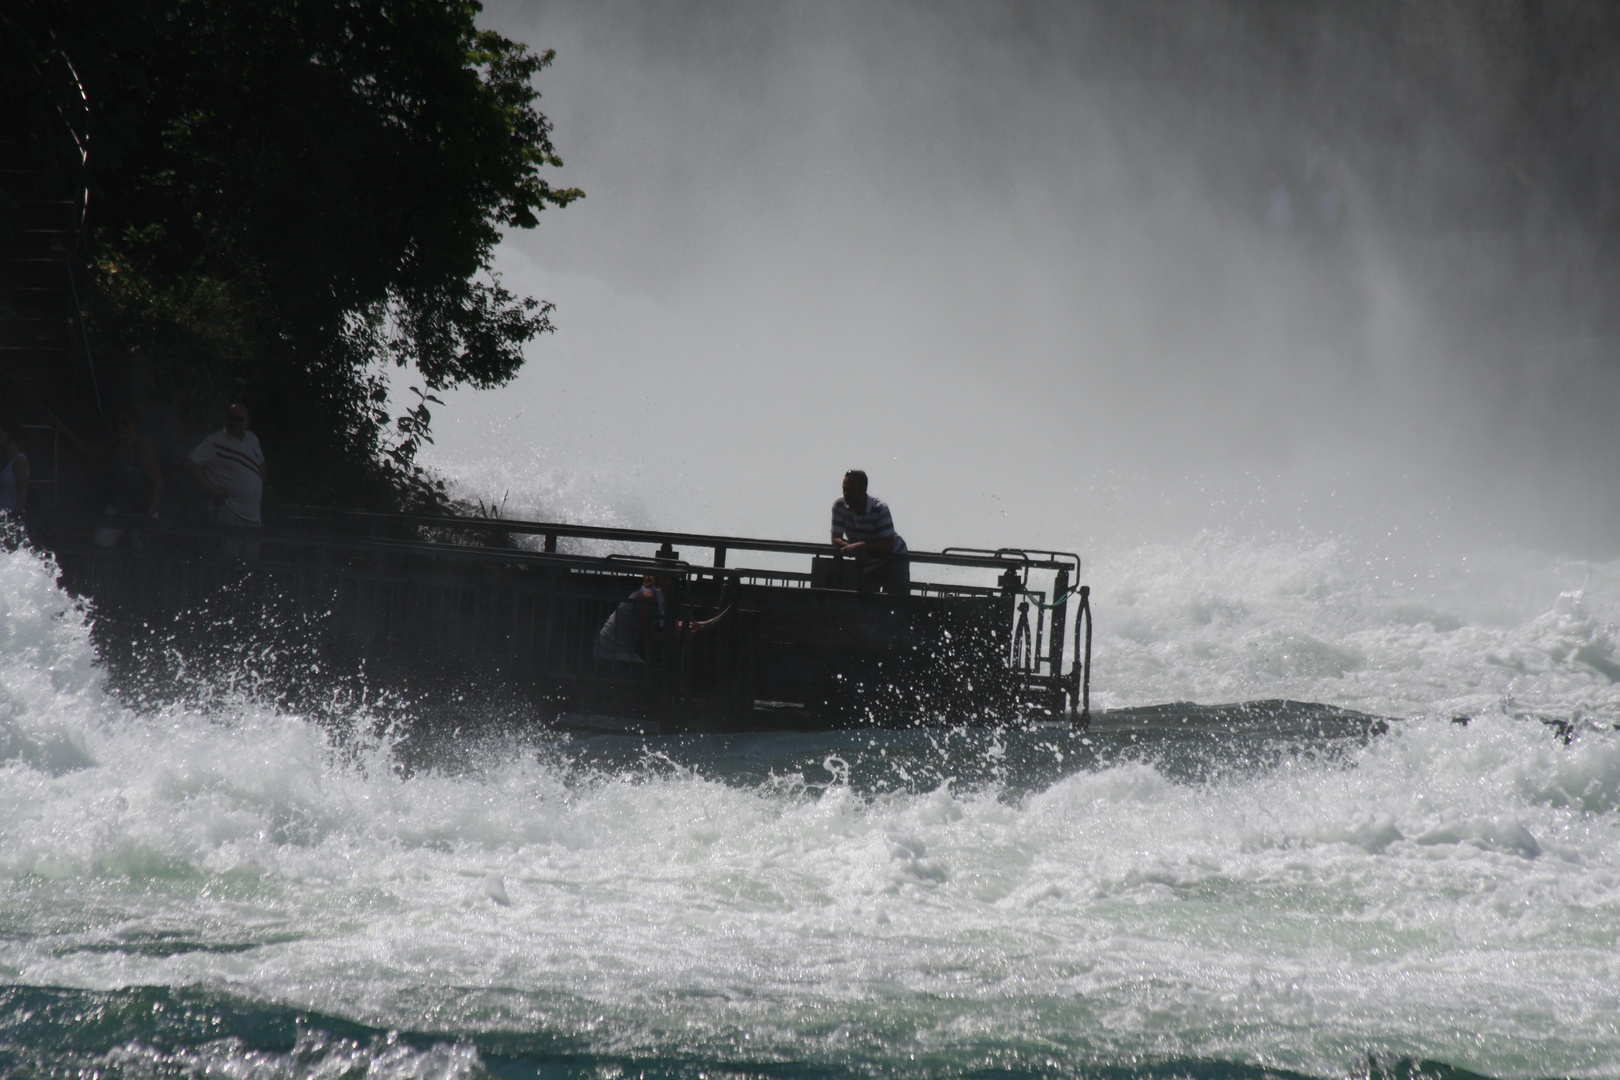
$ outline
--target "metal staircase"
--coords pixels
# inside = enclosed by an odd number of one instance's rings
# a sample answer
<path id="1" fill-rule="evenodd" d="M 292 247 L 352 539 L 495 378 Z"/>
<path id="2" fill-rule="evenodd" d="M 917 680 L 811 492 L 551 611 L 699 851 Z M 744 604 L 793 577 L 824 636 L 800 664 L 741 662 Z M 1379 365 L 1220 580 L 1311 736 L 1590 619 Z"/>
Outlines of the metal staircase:
<path id="1" fill-rule="evenodd" d="M 79 246 L 83 220 L 84 195 L 52 184 L 29 161 L 23 145 L 18 141 L 0 138 L 0 369 L 15 388 L 22 388 L 43 400 L 60 400 L 65 389 L 71 396 L 74 368 L 86 364 L 79 332 L 70 263 Z"/>
<path id="2" fill-rule="evenodd" d="M 23 427 L 28 436 L 33 498 L 55 503 L 58 497 L 58 443 L 45 411 L 68 415 L 100 410 L 96 374 L 85 339 L 73 274 L 83 235 L 87 197 L 84 187 L 50 176 L 31 159 L 25 143 L 0 130 L 0 414 Z"/>

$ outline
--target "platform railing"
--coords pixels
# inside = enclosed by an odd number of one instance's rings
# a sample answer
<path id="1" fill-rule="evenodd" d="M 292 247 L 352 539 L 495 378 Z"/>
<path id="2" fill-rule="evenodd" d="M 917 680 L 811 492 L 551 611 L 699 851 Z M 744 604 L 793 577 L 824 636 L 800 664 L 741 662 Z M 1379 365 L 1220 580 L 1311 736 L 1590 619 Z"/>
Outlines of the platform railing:
<path id="1" fill-rule="evenodd" d="M 288 522 L 344 522 L 358 527 L 379 528 L 388 524 L 433 528 L 477 530 L 492 534 L 531 535 L 544 537 L 545 552 L 555 552 L 557 538 L 591 539 L 711 549 L 716 567 L 724 567 L 729 551 L 750 551 L 827 556 L 835 551 L 829 543 L 785 541 L 718 535 L 481 517 L 376 512 L 295 507 L 287 511 Z M 1043 570 L 1067 569 L 1078 579 L 1081 559 L 1072 553 L 1002 549 L 950 548 L 940 552 L 909 550 L 910 563 L 972 568 L 1005 570 L 1010 567 Z"/>

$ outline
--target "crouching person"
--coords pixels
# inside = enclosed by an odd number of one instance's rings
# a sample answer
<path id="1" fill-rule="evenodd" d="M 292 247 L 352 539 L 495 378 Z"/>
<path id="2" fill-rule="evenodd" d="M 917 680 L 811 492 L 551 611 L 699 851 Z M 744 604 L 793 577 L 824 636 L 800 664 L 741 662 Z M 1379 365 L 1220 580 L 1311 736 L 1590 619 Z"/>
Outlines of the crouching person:
<path id="1" fill-rule="evenodd" d="M 592 653 L 597 659 L 644 664 L 648 646 L 663 629 L 666 609 L 667 581 L 649 575 L 644 577 L 642 586 L 617 606 L 599 630 Z"/>
<path id="2" fill-rule="evenodd" d="M 663 637 L 670 591 L 670 578 L 662 576 L 646 575 L 640 588 L 619 604 L 600 628 L 593 649 L 593 655 L 596 659 L 633 663 L 645 663 L 649 648 Z M 677 619 L 668 621 L 677 634 L 697 635 L 717 627 L 732 611 L 728 607 L 719 614 L 707 620 L 690 622 Z"/>

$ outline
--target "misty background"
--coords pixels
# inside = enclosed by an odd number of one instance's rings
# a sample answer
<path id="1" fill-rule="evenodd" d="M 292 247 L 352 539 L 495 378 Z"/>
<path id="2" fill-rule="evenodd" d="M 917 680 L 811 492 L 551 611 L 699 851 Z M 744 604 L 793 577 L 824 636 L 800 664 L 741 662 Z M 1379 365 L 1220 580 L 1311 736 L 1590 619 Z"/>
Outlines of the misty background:
<path id="1" fill-rule="evenodd" d="M 1077 3 L 590 3 L 490 3 L 484 23 L 558 57 L 538 83 L 566 166 L 557 176 L 588 198 L 503 242 L 498 265 L 509 288 L 556 302 L 558 333 L 533 343 L 524 373 L 502 391 L 454 393 L 436 413 L 431 463 L 510 514 L 820 540 L 844 469 L 864 466 L 912 547 L 1022 545 L 1083 551 L 1216 528 L 1418 535 L 1451 547 L 1526 545 L 1583 557 L 1614 558 L 1620 517 L 1615 253 L 1620 117 L 1617 17 L 1601 4 L 1387 0 L 1362 4 L 1097 0 Z"/>

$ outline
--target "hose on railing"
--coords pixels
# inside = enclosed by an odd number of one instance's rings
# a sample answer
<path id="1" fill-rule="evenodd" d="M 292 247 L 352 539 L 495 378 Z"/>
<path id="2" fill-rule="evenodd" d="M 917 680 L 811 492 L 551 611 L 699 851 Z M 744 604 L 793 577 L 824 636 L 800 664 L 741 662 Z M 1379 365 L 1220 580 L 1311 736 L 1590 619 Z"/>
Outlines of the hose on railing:
<path id="1" fill-rule="evenodd" d="M 1084 588 L 1077 583 L 1060 594 L 1054 597 L 1053 602 L 1046 602 L 1040 598 L 1040 594 L 1026 589 L 1023 594 L 1039 608 L 1050 610 L 1064 605 Z"/>

